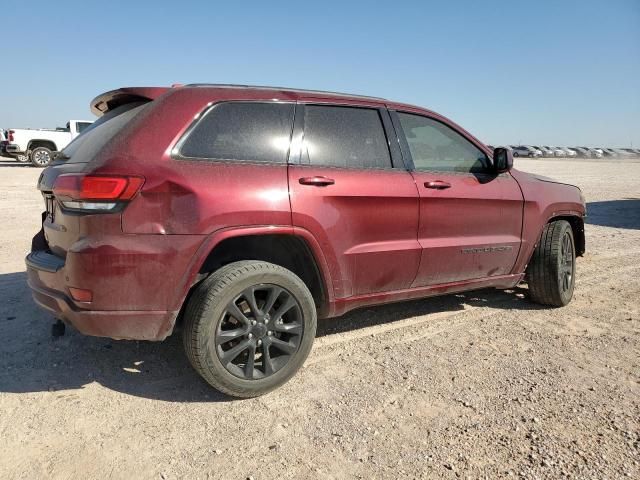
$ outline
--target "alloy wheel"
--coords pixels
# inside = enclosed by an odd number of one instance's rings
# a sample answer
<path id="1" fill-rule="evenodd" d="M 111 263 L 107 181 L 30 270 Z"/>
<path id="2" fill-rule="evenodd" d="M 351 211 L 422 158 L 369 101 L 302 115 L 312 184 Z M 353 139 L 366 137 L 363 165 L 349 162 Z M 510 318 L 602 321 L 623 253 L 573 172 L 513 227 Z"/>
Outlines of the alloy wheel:
<path id="1" fill-rule="evenodd" d="M 300 304 L 288 290 L 273 284 L 258 284 L 247 288 L 227 305 L 217 325 L 215 334 L 210 341 L 218 358 L 225 369 L 235 376 L 249 380 L 266 378 L 284 367 L 298 350 L 302 339 L 304 326 Z"/>
<path id="2" fill-rule="evenodd" d="M 40 166 L 45 166 L 49 164 L 51 160 L 51 155 L 47 152 L 42 150 L 38 150 L 33 154 L 32 158 L 34 163 Z"/>
<path id="3" fill-rule="evenodd" d="M 572 286 L 574 271 L 574 253 L 572 240 L 569 232 L 566 232 L 563 237 L 561 248 L 561 266 L 560 270 L 561 280 L 561 285 L 563 292 L 569 291 Z"/>

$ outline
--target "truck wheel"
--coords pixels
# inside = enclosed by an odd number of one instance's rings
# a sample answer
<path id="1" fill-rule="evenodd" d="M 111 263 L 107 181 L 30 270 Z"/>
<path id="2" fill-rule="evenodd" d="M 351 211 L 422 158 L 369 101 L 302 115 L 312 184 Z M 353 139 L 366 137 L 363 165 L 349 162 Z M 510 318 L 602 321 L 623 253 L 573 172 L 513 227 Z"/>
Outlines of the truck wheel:
<path id="1" fill-rule="evenodd" d="M 527 277 L 530 298 L 537 303 L 557 307 L 565 306 L 571 301 L 575 283 L 575 244 L 572 229 L 569 223 L 564 220 L 558 220 L 545 225 L 539 244 L 534 252 L 532 259 L 527 269 Z"/>
<path id="2" fill-rule="evenodd" d="M 264 394 L 284 384 L 299 370 L 310 352 L 315 335 L 317 322 L 315 305 L 309 290 L 299 277 L 287 269 L 274 264 L 258 261 L 241 261 L 226 265 L 209 276 L 197 287 L 187 305 L 183 336 L 186 353 L 192 365 L 207 382 L 220 391 L 234 397 L 247 398 Z"/>
<path id="3" fill-rule="evenodd" d="M 25 163 L 29 162 L 29 158 L 27 155 L 21 154 L 19 154 L 15 156 L 15 158 L 16 160 L 21 163 Z"/>
<path id="4" fill-rule="evenodd" d="M 31 151 L 31 156 L 30 154 L 31 161 L 34 166 L 42 168 L 47 167 L 51 163 L 53 156 L 51 150 L 45 147 L 37 147 Z"/>

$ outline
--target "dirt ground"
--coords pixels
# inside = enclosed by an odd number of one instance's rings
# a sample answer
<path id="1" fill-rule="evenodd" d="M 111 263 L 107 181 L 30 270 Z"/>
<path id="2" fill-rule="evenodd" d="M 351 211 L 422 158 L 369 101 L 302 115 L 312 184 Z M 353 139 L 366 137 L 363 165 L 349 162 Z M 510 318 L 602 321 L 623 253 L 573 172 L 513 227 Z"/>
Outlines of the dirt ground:
<path id="1" fill-rule="evenodd" d="M 85 337 L 71 331 L 56 341 L 50 335 L 51 317 L 34 306 L 26 286 L 23 259 L 38 224 L 43 203 L 34 187 L 40 171 L 11 161 L 0 161 L 0 327 L 0 478 L 121 478 L 125 479 L 221 478 L 229 479 L 320 478 L 640 478 L 640 161 L 516 160 L 516 167 L 580 185 L 588 202 L 587 255 L 578 260 L 575 300 L 564 309 L 544 309 L 525 300 L 526 286 L 507 292 L 489 290 L 356 311 L 341 318 L 321 322 L 315 346 L 304 368 L 284 387 L 262 398 L 232 402 L 207 386 L 189 366 L 177 334 L 162 343 L 129 342 Z"/>

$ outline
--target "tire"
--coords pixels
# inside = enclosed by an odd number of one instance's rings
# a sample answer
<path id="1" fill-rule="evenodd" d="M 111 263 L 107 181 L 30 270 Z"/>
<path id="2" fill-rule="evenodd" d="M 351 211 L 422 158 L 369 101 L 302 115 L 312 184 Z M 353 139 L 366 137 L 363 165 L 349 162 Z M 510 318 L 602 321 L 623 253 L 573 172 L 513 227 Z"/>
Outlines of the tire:
<path id="1" fill-rule="evenodd" d="M 214 272 L 199 285 L 188 302 L 185 314 L 183 341 L 187 356 L 195 370 L 211 385 L 218 390 L 233 397 L 248 398 L 262 395 L 286 383 L 300 368 L 309 355 L 315 335 L 317 323 L 316 308 L 310 291 L 301 279 L 292 272 L 275 264 L 258 261 L 242 261 L 229 264 Z"/>
<path id="2" fill-rule="evenodd" d="M 519 156 L 518 152 L 515 152 L 515 150 L 512 154 L 513 157 L 517 157 Z"/>
<path id="3" fill-rule="evenodd" d="M 30 160 L 28 156 L 24 154 L 19 154 L 14 157 L 16 161 L 20 162 L 21 163 L 28 163 Z"/>
<path id="4" fill-rule="evenodd" d="M 558 220 L 545 225 L 540 241 L 534 252 L 533 256 L 527 270 L 527 277 L 530 299 L 537 303 L 557 307 L 566 306 L 572 299 L 575 283 L 575 243 L 573 233 L 570 224 L 564 220 Z"/>
<path id="5" fill-rule="evenodd" d="M 35 166 L 40 168 L 44 168 L 48 166 L 52 162 L 53 158 L 52 151 L 45 147 L 37 147 L 31 151 L 30 157 L 31 163 Z"/>

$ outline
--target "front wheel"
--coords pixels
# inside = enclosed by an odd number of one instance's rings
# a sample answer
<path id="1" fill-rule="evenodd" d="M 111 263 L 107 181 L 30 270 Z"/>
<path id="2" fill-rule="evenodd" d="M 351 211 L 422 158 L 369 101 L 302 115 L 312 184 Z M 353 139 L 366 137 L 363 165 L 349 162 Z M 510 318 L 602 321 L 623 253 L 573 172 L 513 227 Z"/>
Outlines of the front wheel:
<path id="1" fill-rule="evenodd" d="M 48 166 L 52 162 L 53 156 L 51 150 L 45 147 L 38 147 L 33 149 L 30 156 L 32 164 L 37 167 L 43 168 Z"/>
<path id="2" fill-rule="evenodd" d="M 234 397 L 247 398 L 264 394 L 284 384 L 299 370 L 310 352 L 315 335 L 317 322 L 315 305 L 310 292 L 301 279 L 292 272 L 275 264 L 258 261 L 242 261 L 228 264 L 212 274 L 199 285 L 187 305 L 183 337 L 186 353 L 192 365 L 207 382 L 220 391 Z"/>
<path id="3" fill-rule="evenodd" d="M 545 225 L 539 244 L 536 248 L 527 270 L 527 277 L 530 298 L 537 303 L 557 307 L 565 306 L 572 300 L 575 282 L 575 243 L 571 226 L 566 220 L 557 220 Z"/>

